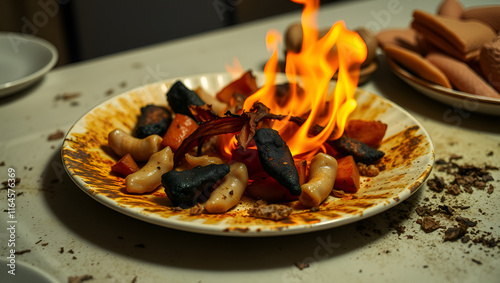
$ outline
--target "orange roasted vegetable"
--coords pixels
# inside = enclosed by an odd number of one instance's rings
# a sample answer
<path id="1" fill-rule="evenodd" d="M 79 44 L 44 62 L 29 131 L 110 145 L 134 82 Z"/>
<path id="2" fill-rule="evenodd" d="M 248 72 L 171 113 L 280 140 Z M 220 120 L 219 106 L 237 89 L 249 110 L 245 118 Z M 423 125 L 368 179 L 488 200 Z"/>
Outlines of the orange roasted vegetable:
<path id="1" fill-rule="evenodd" d="M 354 120 L 350 120 L 347 125 L 344 133 L 348 136 L 364 143 L 371 147 L 376 148 L 379 146 L 384 136 L 387 129 L 387 124 L 377 121 Z"/>
<path id="2" fill-rule="evenodd" d="M 360 186 L 360 175 L 357 167 L 353 157 L 350 155 L 337 160 L 338 166 L 337 173 L 335 181 L 334 188 L 338 190 L 342 190 L 347 193 L 353 193 L 357 192 Z"/>
<path id="3" fill-rule="evenodd" d="M 140 169 L 132 157 L 130 153 L 128 153 L 125 155 L 111 167 L 111 170 L 116 173 L 118 173 L 124 176 L 128 176 L 130 174 L 134 173 Z"/>
<path id="4" fill-rule="evenodd" d="M 184 140 L 186 138 L 198 128 L 198 124 L 191 118 L 185 115 L 178 113 L 173 120 L 163 138 L 162 144 L 164 147 L 169 146 L 173 151 L 177 150 Z"/>

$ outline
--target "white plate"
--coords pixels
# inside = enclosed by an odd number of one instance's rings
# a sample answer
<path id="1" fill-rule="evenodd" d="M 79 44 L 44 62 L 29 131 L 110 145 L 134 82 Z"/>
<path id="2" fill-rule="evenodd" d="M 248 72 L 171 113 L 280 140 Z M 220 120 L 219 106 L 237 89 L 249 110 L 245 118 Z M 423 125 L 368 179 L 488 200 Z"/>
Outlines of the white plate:
<path id="1" fill-rule="evenodd" d="M 460 108 L 469 111 L 492 115 L 500 115 L 500 99 L 493 98 L 471 94 L 451 89 L 435 84 L 431 83 L 413 75 L 389 58 L 386 58 L 391 69 L 397 76 L 418 91 L 431 98 L 454 107 Z"/>
<path id="2" fill-rule="evenodd" d="M 0 32 L 0 97 L 6 95 L 19 91 L 31 85 L 39 80 L 49 71 L 54 67 L 58 59 L 58 53 L 56 48 L 49 42 L 40 38 L 26 34 L 22 34 L 10 32 Z"/>
<path id="3" fill-rule="evenodd" d="M 363 178 L 360 190 L 355 195 L 347 195 L 342 199 L 330 197 L 321 205 L 319 211 L 295 210 L 288 219 L 277 221 L 259 219 L 248 216 L 246 209 L 255 202 L 249 198 L 244 198 L 238 206 L 223 215 L 202 214 L 198 215 L 190 215 L 188 210 L 178 211 L 169 206 L 170 203 L 162 189 L 150 195 L 132 195 L 125 192 L 123 178 L 110 174 L 110 167 L 116 161 L 109 153 L 107 146 L 107 134 L 116 127 L 131 132 L 137 121 L 141 106 L 149 104 L 166 105 L 165 93 L 176 79 L 163 82 L 155 83 L 131 90 L 109 99 L 91 110 L 75 123 L 67 134 L 62 149 L 62 156 L 65 167 L 70 176 L 79 187 L 97 201 L 122 213 L 158 225 L 188 231 L 211 234 L 234 236 L 269 236 L 301 233 L 331 228 L 361 220 L 387 210 L 407 198 L 419 188 L 431 172 L 434 162 L 434 152 L 430 137 L 420 123 L 400 107 L 385 99 L 361 89 L 357 90 L 358 107 L 351 117 L 369 120 L 379 120 L 388 124 L 388 129 L 380 149 L 387 153 L 382 160 L 388 168 L 376 177 L 370 178 Z M 190 88 L 202 87 L 207 91 L 213 94 L 232 80 L 229 74 L 208 74 L 179 78 Z M 258 82 L 263 82 L 263 74 L 257 74 Z"/>

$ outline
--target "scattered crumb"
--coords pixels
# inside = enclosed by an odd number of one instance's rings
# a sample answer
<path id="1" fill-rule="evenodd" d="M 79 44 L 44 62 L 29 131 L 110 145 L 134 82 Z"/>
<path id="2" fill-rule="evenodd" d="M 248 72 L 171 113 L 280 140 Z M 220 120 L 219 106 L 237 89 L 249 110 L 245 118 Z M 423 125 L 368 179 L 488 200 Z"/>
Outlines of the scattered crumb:
<path id="1" fill-rule="evenodd" d="M 304 268 L 308 268 L 310 266 L 309 263 L 305 262 L 295 262 L 294 265 L 298 268 L 300 269 L 298 270 L 303 270 Z"/>
<path id="2" fill-rule="evenodd" d="M 440 223 L 435 218 L 428 216 L 424 216 L 422 220 L 420 222 L 421 228 L 427 233 L 433 232 L 434 231 L 441 227 Z"/>
<path id="3" fill-rule="evenodd" d="M 465 235 L 466 232 L 468 227 L 467 226 L 460 223 L 458 226 L 454 226 L 450 228 L 449 228 L 445 231 L 444 240 L 447 241 L 455 241 L 461 238 Z"/>
<path id="4" fill-rule="evenodd" d="M 145 248 L 145 245 L 142 243 L 134 245 L 134 247 L 141 248 Z"/>
<path id="5" fill-rule="evenodd" d="M 64 247 L 60 247 L 59 252 L 59 253 L 63 254 L 61 253 L 64 253 Z"/>
<path id="6" fill-rule="evenodd" d="M 62 130 L 57 130 L 57 131 L 49 135 L 48 138 L 49 141 L 63 138 L 64 136 L 64 132 L 60 131 Z"/>
<path id="7" fill-rule="evenodd" d="M 368 165 L 363 163 L 358 162 L 357 165 L 358 170 L 361 176 L 372 177 L 373 177 L 377 176 L 380 172 L 380 168 L 373 164 Z"/>
<path id="8" fill-rule="evenodd" d="M 474 259 L 472 259 L 473 262 L 478 264 L 481 265 L 482 265 L 482 262 L 478 260 Z"/>
<path id="9" fill-rule="evenodd" d="M 202 214 L 203 210 L 203 206 L 202 208 L 201 204 L 197 203 L 195 206 L 191 207 L 189 212 L 191 216 L 192 215 L 197 215 Z"/>
<path id="10" fill-rule="evenodd" d="M 56 101 L 59 100 L 68 101 L 76 98 L 80 96 L 82 94 L 79 92 L 71 92 L 73 93 L 68 93 L 58 94 L 55 99 Z"/>
<path id="11" fill-rule="evenodd" d="M 16 251 L 14 254 L 18 255 L 21 255 L 25 253 L 31 252 L 31 250 L 29 249 L 24 249 L 26 250 Z"/>
<path id="12" fill-rule="evenodd" d="M 292 213 L 293 209 L 293 208 L 290 207 L 285 205 L 279 204 L 269 204 L 271 205 L 266 205 L 250 208 L 248 211 L 249 215 L 254 217 L 268 219 L 277 220 L 281 220 L 286 218 Z"/>
<path id="13" fill-rule="evenodd" d="M 3 162 L 0 162 L 0 166 L 5 166 L 5 161 L 1 161 Z"/>

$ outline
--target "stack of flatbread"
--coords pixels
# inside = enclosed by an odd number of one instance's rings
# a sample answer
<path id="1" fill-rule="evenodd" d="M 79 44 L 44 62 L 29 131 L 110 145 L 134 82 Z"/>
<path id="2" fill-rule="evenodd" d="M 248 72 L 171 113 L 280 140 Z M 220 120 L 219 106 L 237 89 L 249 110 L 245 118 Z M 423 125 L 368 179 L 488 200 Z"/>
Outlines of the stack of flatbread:
<path id="1" fill-rule="evenodd" d="M 448 88 L 452 88 L 468 93 L 490 97 L 500 98 L 500 6 L 476 7 L 465 8 L 458 0 L 443 0 L 435 14 L 415 9 L 410 27 L 403 29 L 390 29 L 380 31 L 376 36 L 378 42 L 388 57 L 423 79 Z"/>

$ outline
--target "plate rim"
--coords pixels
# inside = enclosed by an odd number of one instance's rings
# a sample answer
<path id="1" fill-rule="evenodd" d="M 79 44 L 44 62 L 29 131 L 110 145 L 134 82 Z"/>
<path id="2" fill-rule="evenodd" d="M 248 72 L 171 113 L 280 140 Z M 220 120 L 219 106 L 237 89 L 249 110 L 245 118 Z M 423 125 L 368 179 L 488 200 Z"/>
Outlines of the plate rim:
<path id="1" fill-rule="evenodd" d="M 142 221 L 168 228 L 197 233 L 222 236 L 255 237 L 280 236 L 299 234 L 334 228 L 352 223 L 375 215 L 383 212 L 395 206 L 406 199 L 419 190 L 429 176 L 434 166 L 435 158 L 434 146 L 431 138 L 429 134 L 420 122 L 402 107 L 388 99 L 369 91 L 357 88 L 365 92 L 369 95 L 374 96 L 389 104 L 407 117 L 419 127 L 429 144 L 430 159 L 426 169 L 421 172 L 419 177 L 410 186 L 406 187 L 394 198 L 386 199 L 382 210 L 379 206 L 383 204 L 382 202 L 366 209 L 360 214 L 356 214 L 345 216 L 339 219 L 334 219 L 317 223 L 305 224 L 301 224 L 293 226 L 288 226 L 279 230 L 273 230 L 269 229 L 241 231 L 237 230 L 224 231 L 220 226 L 214 225 L 193 226 L 189 222 L 171 218 L 166 218 L 153 214 L 146 214 L 136 209 L 119 205 L 115 200 L 100 194 L 93 194 L 82 179 L 74 174 L 66 162 L 63 151 L 66 147 L 70 147 L 68 137 L 78 125 L 87 115 L 100 107 L 132 92 L 137 92 L 156 85 L 172 84 L 177 80 L 185 80 L 210 76 L 218 77 L 223 76 L 228 76 L 229 74 L 225 72 L 219 72 L 215 73 L 206 73 L 195 75 L 181 76 L 139 86 L 116 95 L 101 102 L 90 109 L 79 118 L 71 127 L 65 135 L 64 141 L 61 148 L 61 155 L 65 170 L 75 184 L 89 196 L 100 203 L 118 212 Z M 263 74 L 259 72 L 252 72 L 255 74 Z M 167 223 L 164 222 L 168 219 Z"/>
<path id="2" fill-rule="evenodd" d="M 32 35 L 23 33 L 11 32 L 0 32 L 0 40 L 7 39 L 12 36 L 21 40 L 30 42 L 30 43 L 34 44 L 40 48 L 49 51 L 51 56 L 49 61 L 43 66 L 34 72 L 22 77 L 15 80 L 3 83 L 0 84 L 0 96 L 1 96 L 13 93 L 25 88 L 34 83 L 39 79 L 40 79 L 54 67 L 58 60 L 59 56 L 57 49 L 53 44 L 46 40 L 42 38 Z"/>

